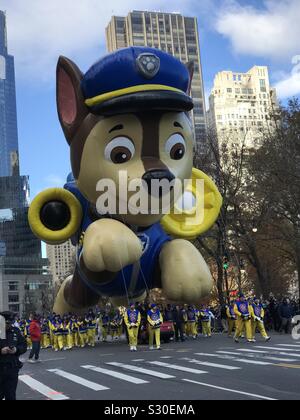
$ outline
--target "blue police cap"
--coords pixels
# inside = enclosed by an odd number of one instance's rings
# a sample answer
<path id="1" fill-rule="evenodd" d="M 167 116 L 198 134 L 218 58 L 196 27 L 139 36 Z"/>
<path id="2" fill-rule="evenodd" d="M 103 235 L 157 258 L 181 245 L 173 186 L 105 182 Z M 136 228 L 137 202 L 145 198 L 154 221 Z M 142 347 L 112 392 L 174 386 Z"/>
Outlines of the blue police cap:
<path id="1" fill-rule="evenodd" d="M 105 115 L 120 112 L 140 111 L 144 109 L 163 110 L 190 111 L 193 107 L 193 102 L 189 94 L 191 78 L 188 68 L 176 58 L 160 50 L 147 47 L 131 47 L 119 50 L 104 57 L 94 64 L 85 74 L 81 83 L 82 91 L 85 99 L 85 103 L 91 112 Z"/>

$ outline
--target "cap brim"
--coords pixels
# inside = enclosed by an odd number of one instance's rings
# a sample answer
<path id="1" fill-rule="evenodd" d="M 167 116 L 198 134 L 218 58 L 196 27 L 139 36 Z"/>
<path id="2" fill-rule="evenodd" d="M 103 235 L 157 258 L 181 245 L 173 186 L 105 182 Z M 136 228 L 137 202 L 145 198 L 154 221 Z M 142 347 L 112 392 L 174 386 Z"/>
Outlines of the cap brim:
<path id="1" fill-rule="evenodd" d="M 90 108 L 91 112 L 98 115 L 110 115 L 128 113 L 148 111 L 148 110 L 155 111 L 163 111 L 188 112 L 192 110 L 194 106 L 192 98 L 182 92 L 182 93 L 170 91 L 165 91 L 147 91 L 125 95 L 111 99 Z"/>

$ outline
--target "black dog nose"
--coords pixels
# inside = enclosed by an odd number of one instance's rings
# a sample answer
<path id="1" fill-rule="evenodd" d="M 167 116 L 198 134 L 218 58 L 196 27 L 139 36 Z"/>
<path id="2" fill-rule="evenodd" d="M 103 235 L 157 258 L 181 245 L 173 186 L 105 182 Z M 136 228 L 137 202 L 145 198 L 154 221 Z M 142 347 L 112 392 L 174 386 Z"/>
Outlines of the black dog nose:
<path id="1" fill-rule="evenodd" d="M 152 181 L 157 180 L 159 181 L 166 180 L 170 183 L 174 180 L 175 180 L 175 176 L 168 170 L 150 170 L 145 173 L 142 178 L 147 184 L 148 189 L 148 193 L 152 195 L 152 192 L 156 192 L 155 196 L 157 194 L 156 190 L 155 183 L 152 184 Z M 160 187 L 158 192 L 160 198 L 164 193 L 170 192 L 173 188 L 172 185 L 169 191 L 165 191 L 164 192 L 162 187 Z"/>

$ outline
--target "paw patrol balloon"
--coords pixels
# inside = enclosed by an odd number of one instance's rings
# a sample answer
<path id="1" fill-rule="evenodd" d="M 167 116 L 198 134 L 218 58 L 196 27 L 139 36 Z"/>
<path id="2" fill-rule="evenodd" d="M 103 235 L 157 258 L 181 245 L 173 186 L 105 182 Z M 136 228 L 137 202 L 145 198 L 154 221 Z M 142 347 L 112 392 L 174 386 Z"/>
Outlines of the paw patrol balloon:
<path id="1" fill-rule="evenodd" d="M 92 66 L 85 75 L 68 58 L 60 57 L 57 67 L 57 104 L 59 119 L 70 148 L 72 170 L 64 189 L 50 189 L 37 196 L 31 205 L 29 219 L 32 230 L 39 238 L 51 244 L 58 244 L 70 239 L 77 245 L 77 262 L 74 274 L 64 282 L 57 296 L 54 309 L 56 313 L 77 312 L 97 303 L 99 296 L 109 297 L 117 304 L 144 299 L 148 291 L 158 287 L 162 289 L 169 300 L 183 302 L 197 302 L 212 291 L 212 279 L 208 267 L 199 252 L 187 239 L 193 239 L 211 227 L 218 216 L 222 202 L 219 192 L 214 184 L 205 174 L 193 168 L 194 135 L 189 113 L 193 107 L 193 101 L 189 95 L 192 78 L 192 66 L 186 66 L 169 54 L 152 48 L 132 47 L 109 54 Z M 198 180 L 202 182 L 202 189 L 197 189 Z"/>

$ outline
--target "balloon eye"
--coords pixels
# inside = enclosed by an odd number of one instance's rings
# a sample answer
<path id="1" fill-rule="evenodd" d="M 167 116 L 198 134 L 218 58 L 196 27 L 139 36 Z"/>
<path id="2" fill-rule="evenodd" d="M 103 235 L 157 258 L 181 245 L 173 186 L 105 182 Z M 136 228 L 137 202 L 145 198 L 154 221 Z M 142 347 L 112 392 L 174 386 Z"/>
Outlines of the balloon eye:
<path id="1" fill-rule="evenodd" d="M 105 149 L 105 159 L 114 163 L 115 164 L 122 164 L 127 162 L 131 160 L 135 153 L 135 147 L 133 143 L 129 138 L 123 137 L 117 137 L 108 144 Z"/>
<path id="2" fill-rule="evenodd" d="M 184 139 L 182 135 L 178 134 L 173 134 L 168 140 L 165 147 L 167 154 L 169 154 L 172 160 L 180 160 L 185 156 L 186 150 L 186 144 Z"/>
<path id="3" fill-rule="evenodd" d="M 117 147 L 113 149 L 110 156 L 111 161 L 116 164 L 120 164 L 128 162 L 132 157 L 130 150 L 125 147 Z"/>
<path id="4" fill-rule="evenodd" d="M 171 150 L 170 155 L 173 160 L 179 160 L 183 158 L 185 154 L 185 148 L 183 144 L 179 143 L 178 142 Z"/>

